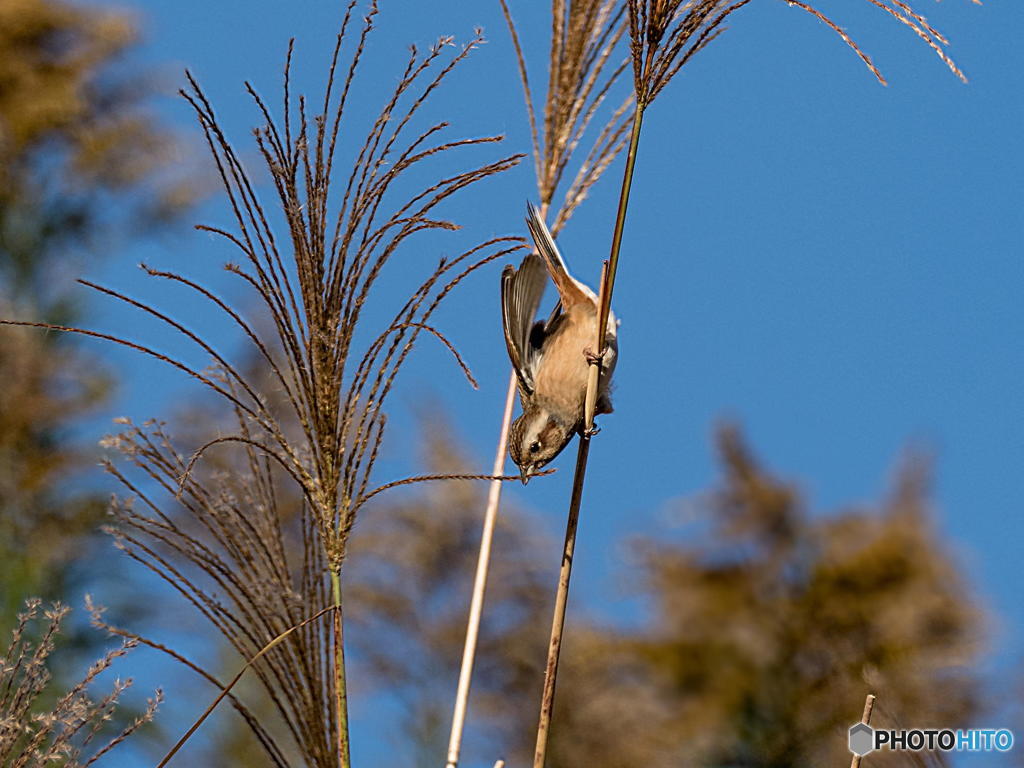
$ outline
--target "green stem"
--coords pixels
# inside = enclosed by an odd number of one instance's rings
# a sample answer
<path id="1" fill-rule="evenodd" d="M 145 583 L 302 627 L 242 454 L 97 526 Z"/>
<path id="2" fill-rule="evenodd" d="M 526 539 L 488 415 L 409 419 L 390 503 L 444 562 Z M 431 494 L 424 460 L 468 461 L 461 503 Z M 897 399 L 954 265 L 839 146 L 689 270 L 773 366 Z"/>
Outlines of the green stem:
<path id="1" fill-rule="evenodd" d="M 334 604 L 334 630 L 333 635 L 335 704 L 337 729 L 337 745 L 338 763 L 341 768 L 350 768 L 349 738 L 345 662 L 344 656 L 343 625 L 340 577 L 340 569 L 332 568 L 330 572 L 331 578 L 332 596 Z"/>

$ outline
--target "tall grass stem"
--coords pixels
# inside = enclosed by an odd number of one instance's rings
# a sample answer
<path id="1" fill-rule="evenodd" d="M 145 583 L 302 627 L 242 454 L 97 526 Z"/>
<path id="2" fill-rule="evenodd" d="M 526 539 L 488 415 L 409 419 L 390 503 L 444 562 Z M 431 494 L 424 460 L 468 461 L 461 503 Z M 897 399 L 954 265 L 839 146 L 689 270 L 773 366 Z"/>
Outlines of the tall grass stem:
<path id="1" fill-rule="evenodd" d="M 493 480 L 490 484 L 467 627 L 448 750 L 446 768 L 456 768 L 459 759 L 475 655 L 478 639 L 495 526 L 501 496 L 502 480 Z M 501 476 L 505 464 L 509 432 L 517 388 L 514 370 L 510 375 L 492 475 Z"/>
<path id="2" fill-rule="evenodd" d="M 872 694 L 868 694 L 866 698 L 861 721 L 862 724 L 869 725 L 876 696 Z M 851 761 L 851 768 L 860 768 L 862 760 L 862 756 L 854 755 Z"/>
<path id="3" fill-rule="evenodd" d="M 643 103 L 638 103 L 635 112 L 630 137 L 615 223 L 607 273 L 607 300 L 602 303 L 598 328 L 602 329 L 606 327 L 611 304 L 611 298 L 614 288 L 627 208 L 631 189 L 645 106 Z"/>
<path id="4" fill-rule="evenodd" d="M 343 624 L 340 577 L 340 568 L 332 568 L 330 572 L 333 604 L 334 609 L 333 632 L 334 679 L 338 761 L 340 768 L 350 768 L 350 758 L 347 701 L 347 684 L 344 653 Z"/>
<path id="5" fill-rule="evenodd" d="M 581 502 L 591 437 L 583 433 L 580 438 L 558 583 L 549 644 L 533 767 L 542 768 L 545 764 L 547 745 L 554 703 L 555 689 L 567 603 Z"/>
<path id="6" fill-rule="evenodd" d="M 546 665 L 533 768 L 544 768 L 553 709 L 558 668 L 581 503 L 593 426 L 594 407 L 600 375 L 600 357 L 604 351 L 605 330 L 607 326 L 616 271 L 641 130 L 644 105 L 638 102 L 635 112 L 614 228 L 610 257 L 604 266 L 600 288 L 596 347 L 598 354 L 591 363 L 586 400 L 586 426 L 579 438 L 579 445 L 570 502 Z"/>

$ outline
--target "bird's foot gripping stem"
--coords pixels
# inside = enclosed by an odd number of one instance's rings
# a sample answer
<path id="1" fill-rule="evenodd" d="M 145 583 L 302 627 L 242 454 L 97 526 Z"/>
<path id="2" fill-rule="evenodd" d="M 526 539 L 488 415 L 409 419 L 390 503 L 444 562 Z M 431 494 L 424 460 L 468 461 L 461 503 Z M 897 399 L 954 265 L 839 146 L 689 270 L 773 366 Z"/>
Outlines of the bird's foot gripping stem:
<path id="1" fill-rule="evenodd" d="M 606 349 L 600 354 L 596 354 L 590 346 L 583 348 L 583 354 L 589 365 L 604 365 L 607 355 L 608 350 Z"/>

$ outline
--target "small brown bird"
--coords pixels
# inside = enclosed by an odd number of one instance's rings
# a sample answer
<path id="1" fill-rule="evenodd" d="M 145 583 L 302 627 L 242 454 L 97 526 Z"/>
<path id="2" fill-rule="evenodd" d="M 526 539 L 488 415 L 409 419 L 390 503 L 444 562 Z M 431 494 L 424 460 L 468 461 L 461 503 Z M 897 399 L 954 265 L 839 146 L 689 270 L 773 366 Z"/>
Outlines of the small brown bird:
<path id="1" fill-rule="evenodd" d="M 501 278 L 502 319 L 507 348 L 518 382 L 522 413 L 510 428 L 509 454 L 519 467 L 523 483 L 560 453 L 575 433 L 583 429 L 589 362 L 593 357 L 599 311 L 598 298 L 591 289 L 571 276 L 548 229 L 534 206 L 528 203 L 527 223 L 537 250 L 525 258 L 518 270 L 507 264 Z M 609 313 L 605 339 L 606 350 L 599 385 L 596 413 L 612 413 L 609 385 L 617 357 L 617 320 Z M 534 321 L 549 275 L 558 292 L 558 302 L 547 321 Z"/>

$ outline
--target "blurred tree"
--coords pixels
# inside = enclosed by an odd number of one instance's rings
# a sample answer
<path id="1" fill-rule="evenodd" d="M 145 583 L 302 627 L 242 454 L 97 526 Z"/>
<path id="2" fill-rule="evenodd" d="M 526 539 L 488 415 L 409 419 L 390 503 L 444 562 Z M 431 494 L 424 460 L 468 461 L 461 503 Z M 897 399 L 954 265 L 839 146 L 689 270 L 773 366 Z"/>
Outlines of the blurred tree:
<path id="1" fill-rule="evenodd" d="M 898 474 L 893 491 L 875 509 L 855 509 L 828 515 L 809 515 L 796 488 L 767 474 L 751 456 L 738 431 L 729 427 L 718 434 L 724 480 L 696 504 L 700 534 L 673 541 L 638 540 L 632 576 L 652 613 L 649 621 L 628 629 L 612 629 L 576 618 L 567 635 L 548 762 L 556 768 L 841 765 L 847 763 L 846 728 L 858 719 L 867 692 L 879 695 L 874 723 L 893 726 L 966 725 L 979 708 L 979 675 L 973 667 L 986 623 L 930 520 L 926 463 L 910 460 Z M 367 515 L 354 539 L 348 577 L 352 610 L 361 612 L 351 640 L 379 690 L 402 701 L 406 714 L 405 747 L 420 765 L 434 765 L 444 751 L 483 505 L 482 490 L 471 485 L 435 484 L 422 494 Z M 523 765 L 531 759 L 549 618 L 549 587 L 558 547 L 536 533 L 536 523 L 516 509 L 502 509 L 471 703 L 469 754 Z M 466 470 L 444 424 L 425 428 L 436 471 Z M 893 764 L 892 754 L 872 755 L 872 765 Z M 410 765 L 396 742 L 395 765 Z"/>
<path id="2" fill-rule="evenodd" d="M 985 620 L 946 548 L 938 539 L 929 514 L 927 464 L 912 459 L 899 471 L 893 491 L 875 510 L 855 509 L 832 515 L 809 516 L 795 487 L 762 471 L 735 429 L 726 427 L 717 438 L 726 476 L 721 487 L 706 497 L 708 540 L 675 545 L 647 541 L 642 546 L 646 584 L 657 609 L 654 624 L 634 646 L 654 677 L 670 686 L 666 710 L 672 713 L 671 730 L 688 762 L 699 765 L 763 766 L 836 765 L 848 760 L 844 731 L 858 719 L 867 692 L 878 694 L 874 725 L 965 727 L 978 708 L 978 673 L 970 667 L 980 649 Z M 885 764 L 892 754 L 872 755 L 872 764 Z"/>
<path id="3" fill-rule="evenodd" d="M 175 153 L 175 143 L 145 109 L 145 100 L 154 93 L 155 82 L 122 60 L 137 38 L 133 20 L 122 13 L 83 8 L 54 0 L 0 0 L 0 269 L 9 289 L 53 300 L 48 288 L 64 284 L 49 269 L 102 244 L 116 228 L 129 224 L 139 230 L 176 216 L 192 198 L 191 186 L 167 172 Z"/>
<path id="4" fill-rule="evenodd" d="M 145 101 L 155 91 L 152 81 L 121 60 L 136 38 L 133 21 L 124 15 L 48 0 L 0 0 L 0 315 L 67 324 L 77 313 L 67 289 L 77 261 L 107 249 L 115 235 L 144 231 L 172 220 L 190 202 L 190 189 L 168 170 L 174 157 L 174 142 L 146 111 Z M 86 458 L 71 437 L 76 422 L 105 398 L 112 383 L 99 364 L 67 337 L 7 328 L 0 335 L 0 366 L 5 378 L 0 394 L 0 627 L 9 626 L 25 595 L 59 596 L 61 577 L 82 542 L 82 534 L 93 531 L 105 505 L 100 498 L 83 490 L 72 473 Z"/>

